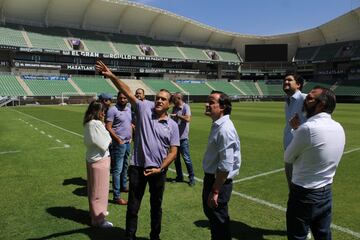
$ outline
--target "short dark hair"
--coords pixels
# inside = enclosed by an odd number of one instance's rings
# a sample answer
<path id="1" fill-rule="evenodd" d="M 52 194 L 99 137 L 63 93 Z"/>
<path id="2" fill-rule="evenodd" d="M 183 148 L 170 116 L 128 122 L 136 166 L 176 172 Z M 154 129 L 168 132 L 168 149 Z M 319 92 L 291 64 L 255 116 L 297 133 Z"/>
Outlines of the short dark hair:
<path id="1" fill-rule="evenodd" d="M 218 91 L 214 90 L 209 94 L 219 94 L 220 96 L 218 102 L 219 100 L 219 105 L 224 108 L 224 115 L 229 115 L 231 114 L 232 106 L 230 98 L 228 95 L 221 91 Z"/>
<path id="2" fill-rule="evenodd" d="M 136 91 L 141 90 L 145 95 L 145 92 L 143 88 L 137 88 L 135 92 L 138 92 Z"/>
<path id="3" fill-rule="evenodd" d="M 169 96 L 168 100 L 171 101 L 172 99 L 172 95 L 169 90 L 165 89 L 160 89 L 159 92 L 167 92 Z"/>
<path id="4" fill-rule="evenodd" d="M 327 88 L 319 86 L 316 86 L 312 89 L 321 89 L 322 91 L 321 95 L 317 98 L 317 101 L 319 101 L 323 103 L 324 107 L 322 112 L 325 112 L 329 114 L 332 114 L 335 109 L 336 105 L 336 98 L 335 93 L 331 90 Z"/>
<path id="5" fill-rule="evenodd" d="M 100 113 L 100 112 L 104 111 L 104 105 L 98 100 L 93 100 L 89 105 L 86 111 L 84 116 L 83 123 L 84 125 L 88 122 L 92 120 L 101 120 L 99 115 Z"/>
<path id="6" fill-rule="evenodd" d="M 297 73 L 293 72 L 287 72 L 284 77 L 284 79 L 288 76 L 293 76 L 295 81 L 296 81 L 296 83 L 300 85 L 299 90 L 301 91 L 303 87 L 304 83 L 304 78 Z"/>

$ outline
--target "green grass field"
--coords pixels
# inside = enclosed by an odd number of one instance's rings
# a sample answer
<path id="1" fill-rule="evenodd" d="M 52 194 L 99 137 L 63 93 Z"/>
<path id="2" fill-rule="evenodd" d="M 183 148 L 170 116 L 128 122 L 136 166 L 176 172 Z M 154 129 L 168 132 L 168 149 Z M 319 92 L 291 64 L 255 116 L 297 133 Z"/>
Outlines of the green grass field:
<path id="1" fill-rule="evenodd" d="M 0 239 L 122 239 L 124 235 L 126 207 L 109 203 L 109 219 L 116 226 L 109 230 L 91 229 L 86 194 L 86 173 L 82 132 L 82 119 L 86 106 L 41 106 L 39 107 L 0 108 L 0 157 L 1 161 L 0 182 L 1 195 L 0 200 Z M 287 197 L 287 187 L 283 169 L 282 132 L 284 122 L 283 103 L 244 103 L 234 103 L 232 118 L 241 138 L 242 163 L 240 175 L 235 178 L 234 191 L 230 203 L 230 211 L 233 239 L 251 240 L 270 239 L 286 239 L 285 212 Z M 360 104 L 338 104 L 333 117 L 344 126 L 346 134 L 346 149 L 336 174 L 333 186 L 333 239 L 343 240 L 360 238 L 360 179 L 358 175 L 360 168 Z M 167 183 L 163 203 L 163 220 L 161 237 L 165 240 L 199 239 L 211 239 L 207 221 L 202 211 L 201 200 L 201 184 L 199 180 L 195 187 L 191 188 L 185 183 Z M 202 157 L 205 149 L 211 122 L 210 118 L 203 116 L 204 104 L 192 104 L 192 120 L 190 132 L 190 146 L 196 177 L 202 180 Z M 148 239 L 149 229 L 149 194 L 145 193 L 140 212 L 137 236 L 141 239 Z M 168 178 L 174 178 L 176 174 L 171 169 L 168 173 Z"/>

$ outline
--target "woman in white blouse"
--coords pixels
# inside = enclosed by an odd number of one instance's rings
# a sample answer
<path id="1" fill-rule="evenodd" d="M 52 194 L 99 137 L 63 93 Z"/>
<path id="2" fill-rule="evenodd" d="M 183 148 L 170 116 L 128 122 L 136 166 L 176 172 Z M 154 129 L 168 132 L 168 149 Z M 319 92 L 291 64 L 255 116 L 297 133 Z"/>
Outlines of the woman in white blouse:
<path id="1" fill-rule="evenodd" d="M 104 118 L 105 114 L 103 105 L 97 101 L 93 101 L 89 105 L 84 117 L 84 143 L 86 147 L 87 175 L 88 199 L 92 225 L 101 228 L 109 228 L 114 225 L 110 222 L 105 220 L 105 218 L 108 214 L 107 208 L 108 204 L 109 184 L 109 176 L 110 160 L 108 148 L 111 142 L 111 138 L 104 125 Z"/>

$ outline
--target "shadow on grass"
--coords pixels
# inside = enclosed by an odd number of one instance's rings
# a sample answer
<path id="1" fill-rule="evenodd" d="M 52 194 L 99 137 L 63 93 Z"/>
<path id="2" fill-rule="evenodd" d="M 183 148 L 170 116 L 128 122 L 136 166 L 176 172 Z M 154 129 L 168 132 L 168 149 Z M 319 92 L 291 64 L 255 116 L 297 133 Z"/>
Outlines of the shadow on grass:
<path id="1" fill-rule="evenodd" d="M 83 196 L 81 197 L 87 196 L 87 181 L 84 179 L 80 177 L 73 177 L 75 178 L 66 179 L 63 181 L 63 185 L 73 185 L 82 186 L 78 188 L 77 188 L 73 191 L 73 195 L 74 194 L 78 196 Z"/>
<path id="2" fill-rule="evenodd" d="M 266 240 L 265 236 L 269 235 L 282 236 L 286 236 L 286 231 L 280 230 L 274 230 L 252 227 L 244 223 L 236 221 L 231 221 L 230 224 L 231 225 L 232 239 L 251 240 Z M 194 222 L 194 223 L 197 227 L 208 228 L 209 228 L 209 221 L 207 220 L 199 220 Z"/>
<path id="3" fill-rule="evenodd" d="M 111 239 L 109 240 L 115 239 L 113 240 L 123 239 L 125 236 L 125 232 L 122 228 L 115 227 L 108 229 L 102 229 L 90 226 L 90 221 L 89 212 L 79 209 L 72 207 L 53 207 L 46 210 L 51 215 L 57 218 L 67 220 L 71 220 L 86 226 L 85 228 L 81 228 L 62 232 L 52 233 L 46 236 L 35 238 L 30 238 L 27 240 L 37 240 L 57 238 L 68 236 L 75 234 L 83 234 L 89 237 L 89 239 L 96 240 Z"/>

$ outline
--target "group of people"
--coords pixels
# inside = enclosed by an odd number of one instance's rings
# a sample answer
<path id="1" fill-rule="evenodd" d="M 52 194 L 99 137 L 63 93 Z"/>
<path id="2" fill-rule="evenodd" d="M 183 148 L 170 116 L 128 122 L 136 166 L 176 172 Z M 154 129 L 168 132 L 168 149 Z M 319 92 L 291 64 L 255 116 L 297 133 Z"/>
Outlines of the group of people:
<path id="1" fill-rule="evenodd" d="M 103 96 L 101 100 L 91 102 L 84 116 L 84 142 L 87 148 L 86 157 L 87 162 L 89 207 L 92 225 L 100 227 L 112 227 L 112 223 L 104 219 L 108 214 L 107 208 L 110 165 L 112 176 L 113 200 L 120 205 L 127 205 L 125 234 L 127 240 L 136 239 L 138 214 L 147 183 L 150 194 L 151 240 L 160 239 L 162 212 L 162 203 L 167 170 L 171 163 L 175 161 L 176 173 L 175 182 L 184 182 L 180 156 L 183 158 L 189 175 L 189 186 L 195 186 L 195 176 L 189 149 L 189 123 L 191 119 L 190 106 L 184 102 L 182 93 L 171 94 L 168 90 L 162 89 L 156 94 L 154 102 L 145 99 L 143 89 L 139 89 L 133 94 L 128 85 L 116 77 L 103 62 L 97 61 L 96 70 L 112 81 L 119 91 L 116 106 L 110 106 L 110 98 Z M 316 87 L 307 95 L 301 93 L 303 82 L 302 78 L 296 74 L 287 74 L 283 83 L 283 89 L 287 96 L 285 105 L 286 125 L 284 131 L 284 151 L 285 171 L 289 188 L 289 197 L 286 217 L 288 239 L 306 239 L 310 229 L 315 239 L 331 239 L 330 225 L 331 221 L 331 183 L 344 149 L 345 139 L 344 132 L 340 124 L 330 118 L 336 103 L 334 92 L 326 88 Z M 202 196 L 203 210 L 210 223 L 211 239 L 231 239 L 230 222 L 228 211 L 228 205 L 232 191 L 232 180 L 239 172 L 241 163 L 240 140 L 230 116 L 233 108 L 229 96 L 219 91 L 211 91 L 205 106 L 205 114 L 212 119 L 212 123 L 207 146 L 203 159 L 204 178 Z M 131 140 L 135 143 L 129 167 L 128 159 Z M 120 197 L 121 192 L 128 192 L 128 201 Z M 174 105 L 172 112 L 167 114 L 172 101 Z M 129 181 L 127 188 L 127 176 Z"/>

